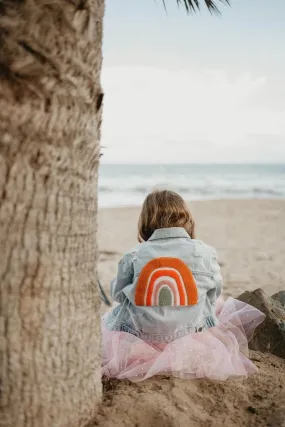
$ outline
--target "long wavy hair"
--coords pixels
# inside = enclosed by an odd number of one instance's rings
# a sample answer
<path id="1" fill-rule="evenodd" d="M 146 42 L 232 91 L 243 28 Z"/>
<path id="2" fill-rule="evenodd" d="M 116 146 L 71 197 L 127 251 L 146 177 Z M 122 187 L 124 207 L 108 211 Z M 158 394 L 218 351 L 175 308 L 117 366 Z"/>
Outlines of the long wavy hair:
<path id="1" fill-rule="evenodd" d="M 154 191 L 147 196 L 143 204 L 138 224 L 138 239 L 140 243 L 148 240 L 156 229 L 176 227 L 183 227 L 191 238 L 195 239 L 195 223 L 191 213 L 182 197 L 178 194 L 172 191 L 166 190 L 159 191 Z"/>

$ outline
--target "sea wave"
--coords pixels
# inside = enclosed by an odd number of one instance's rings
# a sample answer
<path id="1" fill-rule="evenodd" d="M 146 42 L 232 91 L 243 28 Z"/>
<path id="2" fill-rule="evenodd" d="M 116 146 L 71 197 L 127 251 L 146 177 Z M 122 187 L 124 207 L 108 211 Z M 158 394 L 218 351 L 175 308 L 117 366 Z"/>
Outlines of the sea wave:
<path id="1" fill-rule="evenodd" d="M 161 166 L 135 165 L 111 165 L 102 169 L 99 180 L 99 205 L 104 206 L 131 205 L 139 205 L 150 191 L 157 188 L 167 188 L 179 193 L 188 200 L 232 198 L 285 198 L 285 169 L 283 165 L 276 166 L 272 165 L 263 166 L 235 165 L 206 165 L 202 166 L 172 165 Z"/>
<path id="2" fill-rule="evenodd" d="M 278 197 L 285 197 L 285 190 L 280 189 L 268 188 L 261 187 L 233 188 L 214 187 L 210 188 L 202 187 L 176 187 L 175 191 L 182 194 L 186 194 L 207 195 L 224 193 L 230 195 L 252 194 L 261 195 L 270 195 Z M 169 186 L 153 187 L 149 186 L 143 187 L 128 187 L 124 188 L 116 186 L 111 187 L 105 186 L 99 186 L 99 193 L 115 193 L 119 192 L 141 194 L 147 194 L 155 188 L 169 188 Z M 172 188 L 174 192 L 174 188 L 172 187 Z"/>

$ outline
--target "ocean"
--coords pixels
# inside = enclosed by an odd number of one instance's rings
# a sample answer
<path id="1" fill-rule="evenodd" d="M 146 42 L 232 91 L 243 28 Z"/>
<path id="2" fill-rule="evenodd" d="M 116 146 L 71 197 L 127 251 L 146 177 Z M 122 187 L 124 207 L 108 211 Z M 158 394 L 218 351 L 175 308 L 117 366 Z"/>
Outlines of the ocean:
<path id="1" fill-rule="evenodd" d="M 149 192 L 155 188 L 166 188 L 178 192 L 186 201 L 209 199 L 252 198 L 285 198 L 285 165 L 216 165 L 206 164 L 200 165 L 182 164 L 144 165 L 127 164 L 101 164 L 99 174 L 99 207 L 139 206 Z"/>

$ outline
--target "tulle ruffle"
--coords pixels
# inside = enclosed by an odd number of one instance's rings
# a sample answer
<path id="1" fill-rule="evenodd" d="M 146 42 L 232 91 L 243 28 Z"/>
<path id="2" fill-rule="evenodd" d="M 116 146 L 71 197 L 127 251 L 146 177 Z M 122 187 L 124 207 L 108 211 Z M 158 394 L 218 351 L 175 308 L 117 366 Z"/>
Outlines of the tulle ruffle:
<path id="1" fill-rule="evenodd" d="M 127 379 L 134 381 L 141 381 L 156 375 L 171 375 L 183 378 L 200 378 L 204 377 L 219 380 L 224 380 L 230 377 L 242 377 L 257 372 L 257 368 L 248 358 L 248 342 L 252 337 L 255 329 L 264 319 L 265 315 L 255 308 L 245 303 L 229 297 L 225 302 L 218 300 L 216 308 L 219 324 L 202 332 L 192 333 L 167 344 L 146 342 L 132 334 L 126 332 L 110 331 L 104 325 L 106 318 L 102 319 L 103 345 L 103 361 L 102 366 L 103 374 L 110 378 Z"/>

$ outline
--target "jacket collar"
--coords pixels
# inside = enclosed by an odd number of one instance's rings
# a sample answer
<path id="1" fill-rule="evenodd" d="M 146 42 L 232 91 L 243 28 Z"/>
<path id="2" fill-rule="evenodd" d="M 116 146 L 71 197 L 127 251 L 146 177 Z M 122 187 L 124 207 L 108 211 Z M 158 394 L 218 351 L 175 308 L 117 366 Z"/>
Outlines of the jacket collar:
<path id="1" fill-rule="evenodd" d="M 149 241 L 154 240 L 166 239 L 171 238 L 190 238 L 189 234 L 188 234 L 184 228 L 180 227 L 174 227 L 170 228 L 164 228 L 155 230 L 151 237 L 150 236 Z"/>

